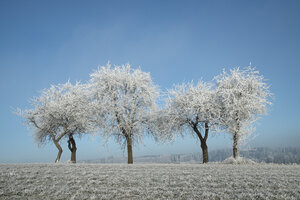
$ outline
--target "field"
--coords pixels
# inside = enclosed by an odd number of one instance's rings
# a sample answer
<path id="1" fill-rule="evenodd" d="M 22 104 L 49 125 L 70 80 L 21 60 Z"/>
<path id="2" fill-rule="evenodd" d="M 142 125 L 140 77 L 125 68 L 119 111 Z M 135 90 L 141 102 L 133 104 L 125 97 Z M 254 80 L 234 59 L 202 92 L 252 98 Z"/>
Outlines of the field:
<path id="1" fill-rule="evenodd" d="M 300 199 L 300 165 L 251 164 L 244 165 L 224 164 L 213 163 L 211 164 L 135 164 L 131 165 L 123 164 L 0 164 L 0 199 Z"/>

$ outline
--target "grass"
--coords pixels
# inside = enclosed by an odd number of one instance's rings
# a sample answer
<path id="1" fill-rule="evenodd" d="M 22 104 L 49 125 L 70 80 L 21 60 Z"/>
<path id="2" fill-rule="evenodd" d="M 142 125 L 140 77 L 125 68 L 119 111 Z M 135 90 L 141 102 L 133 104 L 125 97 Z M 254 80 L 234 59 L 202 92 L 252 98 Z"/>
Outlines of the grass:
<path id="1" fill-rule="evenodd" d="M 0 199 L 300 199 L 300 165 L 253 164 L 236 165 L 212 163 L 213 164 L 135 164 L 131 165 L 123 164 L 0 164 Z"/>

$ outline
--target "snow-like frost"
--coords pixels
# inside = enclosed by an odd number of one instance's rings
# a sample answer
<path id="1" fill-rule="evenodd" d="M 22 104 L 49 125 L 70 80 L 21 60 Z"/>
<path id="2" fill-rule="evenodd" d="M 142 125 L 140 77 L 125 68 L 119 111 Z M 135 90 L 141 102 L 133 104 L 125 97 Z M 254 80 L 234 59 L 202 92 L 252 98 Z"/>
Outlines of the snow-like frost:
<path id="1" fill-rule="evenodd" d="M 219 163 L 199 164 L 135 164 L 131 165 L 123 164 L 65 164 L 0 164 L 0 199 L 93 199 L 292 199 L 300 199 L 300 165 L 257 164 L 253 165 L 246 164 L 242 165 L 231 165 Z"/>
<path id="2" fill-rule="evenodd" d="M 87 95 L 88 89 L 86 85 L 77 82 L 74 86 L 70 82 L 64 83 L 66 84 L 53 85 L 48 89 L 44 89 L 38 97 L 33 98 L 30 102 L 33 108 L 24 110 L 18 109 L 17 114 L 24 118 L 26 124 L 34 129 L 34 133 L 33 136 L 39 145 L 50 142 L 55 144 L 59 152 L 55 162 L 59 162 L 62 149 L 60 143 L 63 138 L 69 138 L 69 142 L 71 137 L 75 144 L 75 141 L 72 136 L 77 135 L 81 136 L 85 133 L 89 133 L 93 131 L 93 127 L 90 122 L 91 110 L 87 99 L 90 95 Z"/>
<path id="3" fill-rule="evenodd" d="M 254 123 L 259 119 L 261 115 L 265 115 L 267 112 L 267 107 L 272 104 L 270 98 L 272 95 L 269 90 L 269 87 L 265 81 L 264 77 L 256 70 L 250 66 L 243 69 L 237 68 L 231 69 L 229 74 L 225 71 L 220 75 L 215 77 L 216 84 L 217 96 L 222 112 L 221 111 L 220 123 L 225 129 L 225 131 L 231 133 L 233 137 L 234 154 L 237 154 L 238 143 L 246 139 L 248 135 L 254 131 Z"/>
<path id="4" fill-rule="evenodd" d="M 150 74 L 142 71 L 139 69 L 132 69 L 129 64 L 112 67 L 109 63 L 105 66 L 103 66 L 93 73 L 91 75 L 90 86 L 91 94 L 93 101 L 91 105 L 93 105 L 92 109 L 94 113 L 92 118 L 96 119 L 95 125 L 98 129 L 98 131 L 103 137 L 106 142 L 109 137 L 114 137 L 117 143 L 121 144 L 124 148 L 143 142 L 143 138 L 146 131 L 150 113 L 156 108 L 156 99 L 159 94 L 158 88 L 152 81 Z"/>

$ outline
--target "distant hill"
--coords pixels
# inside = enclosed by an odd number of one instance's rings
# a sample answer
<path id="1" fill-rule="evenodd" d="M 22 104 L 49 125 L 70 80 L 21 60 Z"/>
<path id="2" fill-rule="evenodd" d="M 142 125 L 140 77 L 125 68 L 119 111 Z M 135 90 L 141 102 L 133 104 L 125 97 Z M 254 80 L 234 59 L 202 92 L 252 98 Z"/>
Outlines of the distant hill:
<path id="1" fill-rule="evenodd" d="M 260 147 L 256 148 L 244 150 L 240 150 L 240 156 L 251 159 L 256 162 L 274 163 L 283 164 L 288 164 L 295 163 L 300 164 L 300 148 L 293 147 L 283 148 L 272 148 Z M 137 163 L 202 163 L 202 152 L 194 152 L 196 153 L 182 154 L 158 155 L 149 155 L 137 157 L 134 157 L 134 162 Z M 222 149 L 220 150 L 214 150 L 209 152 L 209 162 L 217 162 L 222 161 L 228 157 L 232 156 L 232 149 Z M 111 156 L 111 157 L 102 158 L 100 159 L 78 161 L 84 163 L 127 163 L 127 157 L 115 157 Z"/>

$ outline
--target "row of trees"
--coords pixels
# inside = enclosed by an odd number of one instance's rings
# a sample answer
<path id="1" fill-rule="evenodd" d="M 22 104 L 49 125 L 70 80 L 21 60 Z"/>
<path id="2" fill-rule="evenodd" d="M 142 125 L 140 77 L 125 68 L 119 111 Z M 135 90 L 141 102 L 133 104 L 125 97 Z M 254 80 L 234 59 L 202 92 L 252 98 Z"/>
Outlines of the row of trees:
<path id="1" fill-rule="evenodd" d="M 90 80 L 86 83 L 77 83 L 73 85 L 69 82 L 51 87 L 42 91 L 40 96 L 35 98 L 31 101 L 33 108 L 25 110 L 18 110 L 18 114 L 23 117 L 28 125 L 34 128 L 34 136 L 39 145 L 52 141 L 58 149 L 58 154 L 55 162 L 59 162 L 62 152 L 60 143 L 63 138 L 67 138 L 68 147 L 71 152 L 71 162 L 76 163 L 76 152 L 77 148 L 74 136 L 81 136 L 85 134 L 100 134 L 106 140 L 111 137 L 115 137 L 116 142 L 127 148 L 128 156 L 128 163 L 133 163 L 132 145 L 142 142 L 145 134 L 151 134 L 156 141 L 165 142 L 174 140 L 178 135 L 182 136 L 188 132 L 199 137 L 203 155 L 203 162 L 208 163 L 208 148 L 206 142 L 210 133 L 227 132 L 233 135 L 233 154 L 234 158 L 238 157 L 238 142 L 253 131 L 252 126 L 260 115 L 266 114 L 267 105 L 271 105 L 269 88 L 260 74 L 252 66 L 243 69 L 235 68 L 228 73 L 224 70 L 221 75 L 215 77 L 211 83 L 200 81 L 196 84 L 191 82 L 176 86 L 163 96 L 158 87 L 152 81 L 149 73 L 143 72 L 139 69 L 131 69 L 130 64 L 112 67 L 109 63 L 100 68 L 90 75 Z M 164 103 L 157 105 L 158 99 L 163 99 Z"/>

